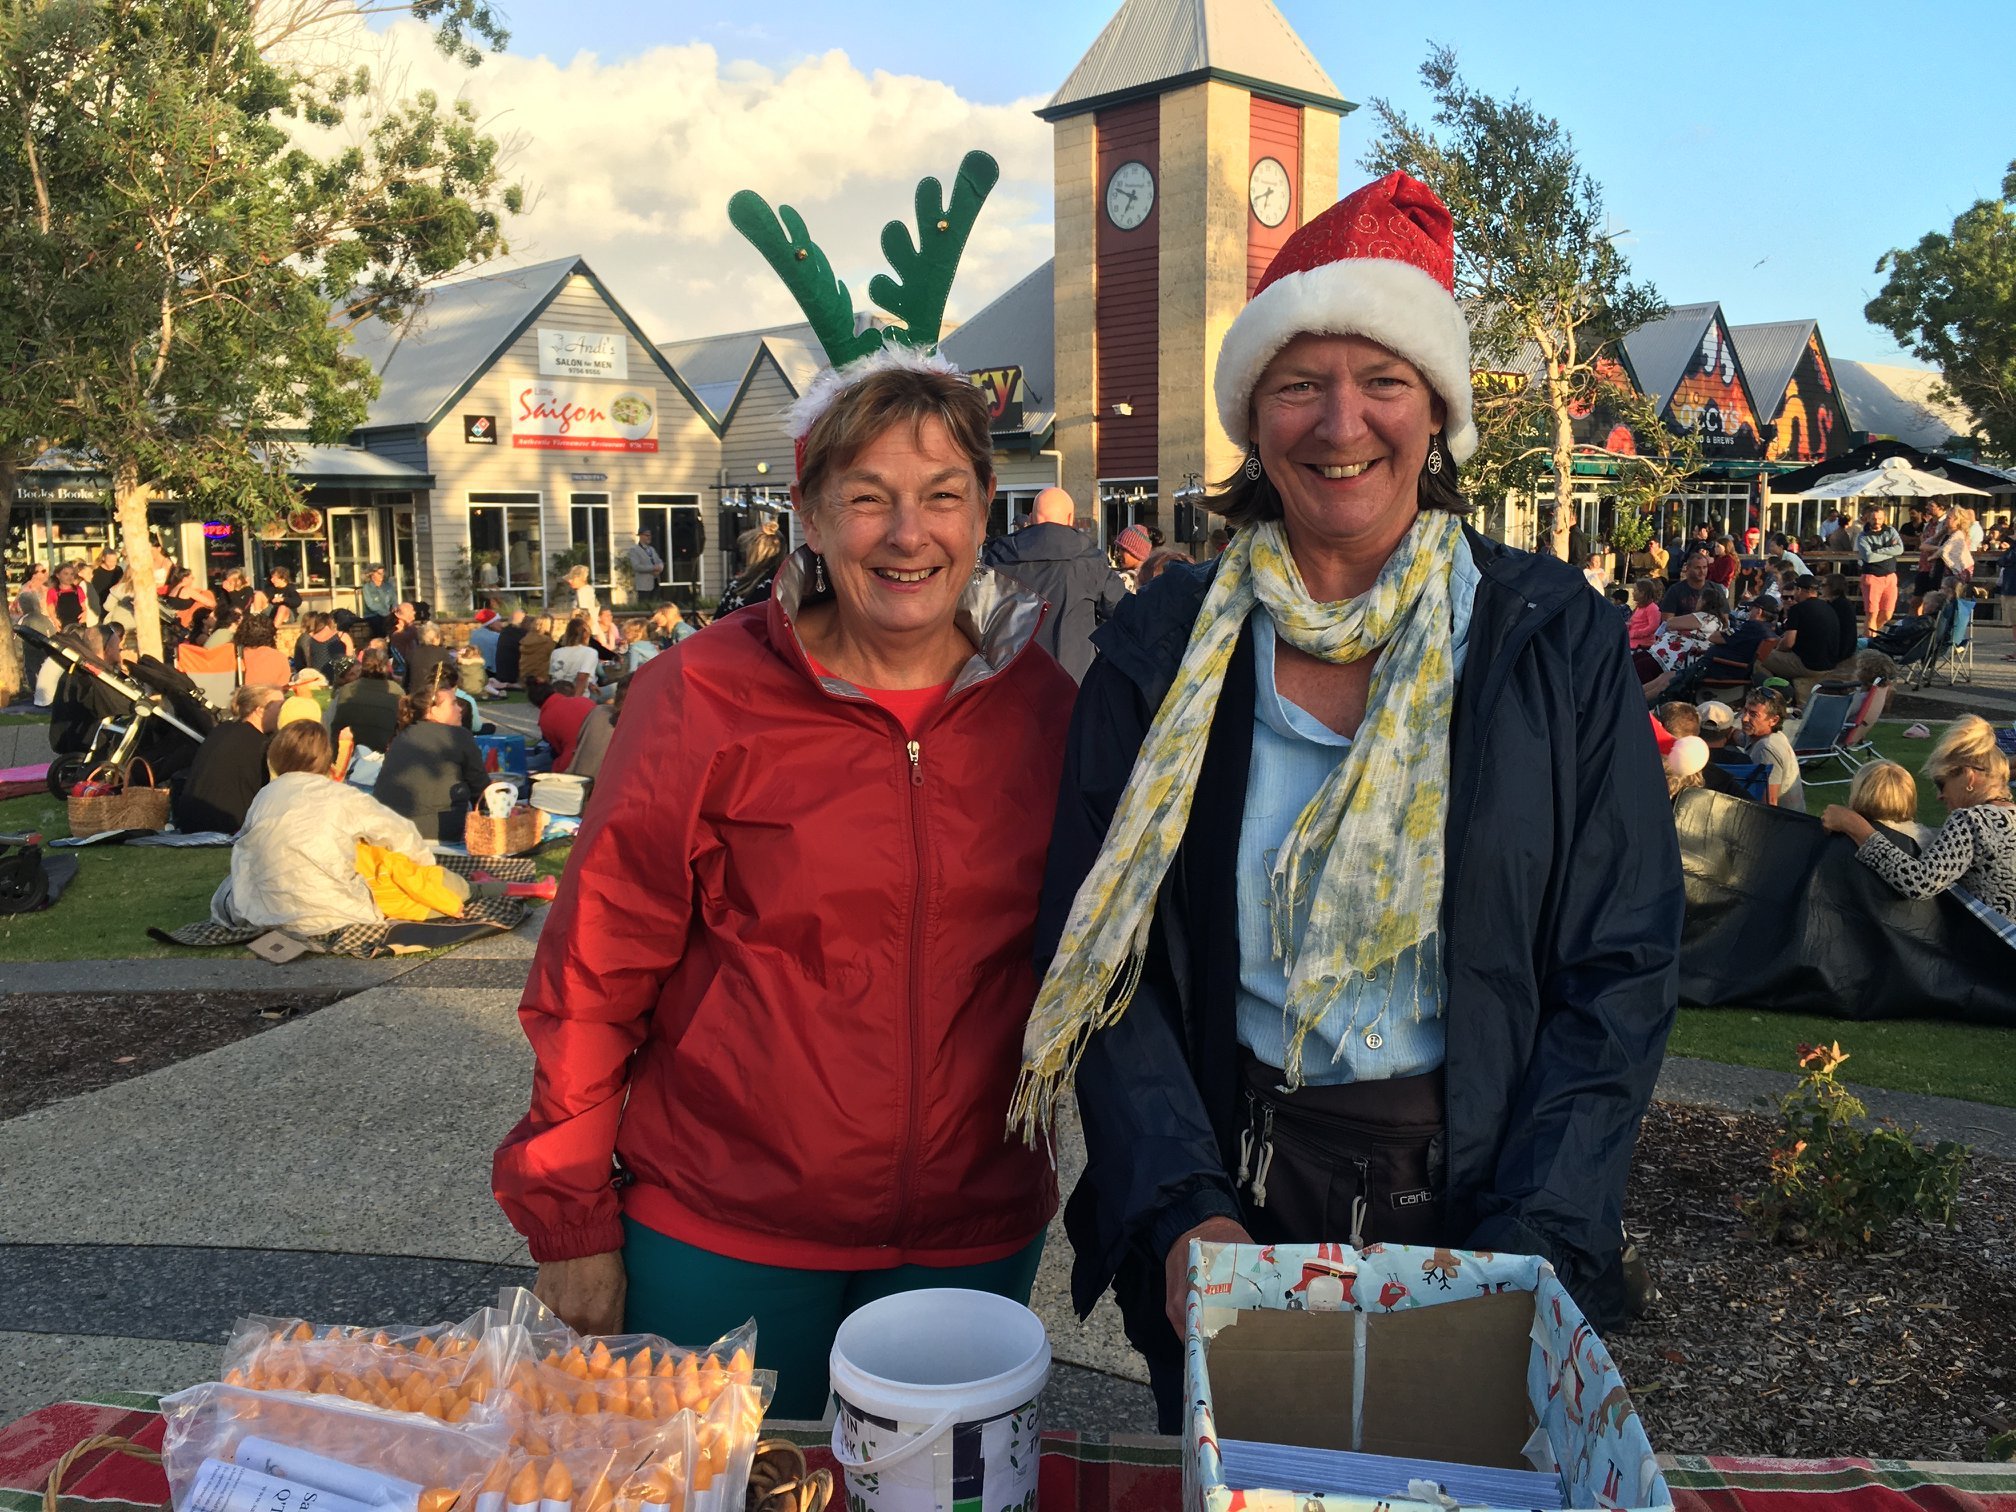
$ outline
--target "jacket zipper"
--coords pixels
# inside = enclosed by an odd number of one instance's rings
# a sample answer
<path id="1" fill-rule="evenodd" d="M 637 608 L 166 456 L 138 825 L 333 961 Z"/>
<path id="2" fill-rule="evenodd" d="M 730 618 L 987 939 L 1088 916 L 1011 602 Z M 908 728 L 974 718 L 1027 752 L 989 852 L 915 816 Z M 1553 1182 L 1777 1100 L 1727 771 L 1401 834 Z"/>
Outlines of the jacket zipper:
<path id="1" fill-rule="evenodd" d="M 921 1142 L 921 1088 L 923 1081 L 921 988 L 927 860 L 924 831 L 921 741 L 913 738 L 904 743 L 910 778 L 910 823 L 913 852 L 913 881 L 909 943 L 909 968 L 906 986 L 906 1032 L 908 1040 L 909 1079 L 906 1088 L 906 1123 L 903 1147 L 899 1155 L 897 1202 L 893 1232 L 900 1244 L 906 1237 L 918 1149 Z"/>

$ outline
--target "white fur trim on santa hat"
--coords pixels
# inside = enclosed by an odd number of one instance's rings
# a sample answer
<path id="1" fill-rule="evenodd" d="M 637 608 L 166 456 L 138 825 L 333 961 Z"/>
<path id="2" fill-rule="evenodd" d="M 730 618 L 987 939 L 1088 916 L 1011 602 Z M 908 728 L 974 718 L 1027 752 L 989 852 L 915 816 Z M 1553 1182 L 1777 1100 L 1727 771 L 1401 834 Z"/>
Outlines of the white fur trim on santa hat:
<path id="1" fill-rule="evenodd" d="M 1213 384 L 1222 426 L 1238 445 L 1247 446 L 1249 407 L 1253 390 L 1269 362 L 1292 338 L 1304 333 L 1363 336 L 1395 352 L 1419 369 L 1446 406 L 1445 446 L 1458 465 L 1474 454 L 1478 443 L 1473 417 L 1468 325 L 1454 299 L 1431 274 L 1392 259 L 1349 258 L 1279 278 L 1254 297 L 1233 322 L 1220 347 Z"/>
<path id="2" fill-rule="evenodd" d="M 819 418 L 841 392 L 876 372 L 897 369 L 938 372 L 954 376 L 965 376 L 956 364 L 936 350 L 920 351 L 905 344 L 885 339 L 883 347 L 842 367 L 821 369 L 805 392 L 786 412 L 786 430 L 794 442 L 802 441 Z"/>

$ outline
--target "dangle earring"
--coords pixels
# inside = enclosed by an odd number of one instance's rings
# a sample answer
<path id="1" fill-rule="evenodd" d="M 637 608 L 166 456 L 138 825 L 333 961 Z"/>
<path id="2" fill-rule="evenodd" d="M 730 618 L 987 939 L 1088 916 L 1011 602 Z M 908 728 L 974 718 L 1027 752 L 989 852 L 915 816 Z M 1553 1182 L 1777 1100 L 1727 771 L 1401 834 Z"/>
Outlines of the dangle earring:
<path id="1" fill-rule="evenodd" d="M 824 570 L 823 556 L 814 554 L 814 581 L 813 585 L 815 594 L 824 594 L 827 590 L 827 585 Z"/>
<path id="2" fill-rule="evenodd" d="M 1444 463 L 1439 434 L 1432 437 L 1425 464 L 1427 472 L 1432 475 L 1439 475 L 1443 470 Z"/>
<path id="3" fill-rule="evenodd" d="M 1259 481 L 1263 473 L 1263 466 L 1256 447 L 1249 449 L 1242 468 L 1243 474 L 1248 481 L 1255 482 Z"/>

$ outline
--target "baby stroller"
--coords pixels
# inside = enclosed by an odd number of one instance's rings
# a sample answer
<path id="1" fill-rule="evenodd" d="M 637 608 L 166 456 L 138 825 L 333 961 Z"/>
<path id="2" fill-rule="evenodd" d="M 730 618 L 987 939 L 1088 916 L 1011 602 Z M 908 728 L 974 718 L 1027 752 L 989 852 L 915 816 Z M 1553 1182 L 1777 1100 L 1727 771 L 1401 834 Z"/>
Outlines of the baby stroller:
<path id="1" fill-rule="evenodd" d="M 25 642 L 60 662 L 65 669 L 51 712 L 50 741 L 54 756 L 46 780 L 53 795 L 66 798 L 94 767 L 142 758 L 164 779 L 185 769 L 215 723 L 215 715 L 187 679 L 145 658 L 131 676 L 100 662 L 71 642 L 16 627 Z"/>

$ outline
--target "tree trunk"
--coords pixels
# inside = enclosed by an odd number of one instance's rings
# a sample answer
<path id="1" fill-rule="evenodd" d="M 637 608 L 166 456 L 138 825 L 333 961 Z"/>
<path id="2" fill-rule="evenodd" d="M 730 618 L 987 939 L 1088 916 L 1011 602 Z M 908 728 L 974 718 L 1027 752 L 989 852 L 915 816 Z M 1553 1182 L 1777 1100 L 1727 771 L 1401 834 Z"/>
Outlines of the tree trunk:
<path id="1" fill-rule="evenodd" d="M 20 642 L 14 633 L 11 613 L 0 614 L 0 706 L 9 703 L 26 687 L 25 660 Z M 16 494 L 18 475 L 18 460 L 12 453 L 0 453 L 0 552 L 3 552 L 11 530 L 11 514 Z M 15 587 L 10 582 L 6 587 L 10 601 Z"/>
<path id="2" fill-rule="evenodd" d="M 133 605 L 138 653 L 162 659 L 163 646 L 157 587 L 154 576 L 154 556 L 148 527 L 147 510 L 155 491 L 151 485 L 141 481 L 137 465 L 129 459 L 119 461 L 114 470 L 114 506 L 124 554 L 133 582 Z"/>
<path id="3" fill-rule="evenodd" d="M 1556 558 L 1568 561 L 1570 518 L 1575 507 L 1573 467 L 1574 453 L 1573 418 L 1570 414 L 1566 397 L 1559 385 L 1550 386 L 1549 399 L 1553 423 L 1552 459 L 1556 504 L 1552 530 L 1551 549 Z"/>

